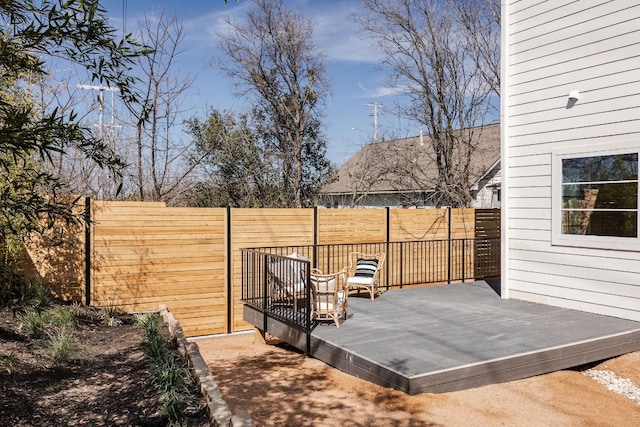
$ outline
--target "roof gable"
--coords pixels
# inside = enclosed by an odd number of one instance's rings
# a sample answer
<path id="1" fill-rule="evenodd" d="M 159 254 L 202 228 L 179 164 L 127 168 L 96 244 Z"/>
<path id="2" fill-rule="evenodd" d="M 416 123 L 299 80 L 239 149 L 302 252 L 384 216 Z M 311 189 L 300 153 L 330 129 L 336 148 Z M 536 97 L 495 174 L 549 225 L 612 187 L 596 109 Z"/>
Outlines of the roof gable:
<path id="1" fill-rule="evenodd" d="M 326 195 L 351 194 L 359 194 L 427 192 L 433 191 L 438 179 L 437 165 L 432 144 L 432 138 L 428 135 L 367 144 L 346 161 L 337 171 L 333 182 L 323 187 L 322 193 Z M 473 148 L 470 165 L 468 185 L 470 189 L 477 180 L 485 174 L 500 159 L 500 124 L 492 124 L 463 130 L 472 135 L 470 140 Z M 459 156 L 454 156 L 454 163 L 460 163 L 455 161 Z M 459 165 L 453 164 L 454 169 Z"/>

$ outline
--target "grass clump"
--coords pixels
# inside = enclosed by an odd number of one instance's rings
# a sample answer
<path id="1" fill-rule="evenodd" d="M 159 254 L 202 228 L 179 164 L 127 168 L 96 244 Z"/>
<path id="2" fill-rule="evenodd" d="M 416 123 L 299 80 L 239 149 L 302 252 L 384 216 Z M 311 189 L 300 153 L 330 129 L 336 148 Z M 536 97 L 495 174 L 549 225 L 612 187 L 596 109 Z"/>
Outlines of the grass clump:
<path id="1" fill-rule="evenodd" d="M 119 326 L 123 323 L 121 319 L 123 313 L 113 302 L 107 306 L 102 308 L 99 313 L 99 317 L 105 325 L 112 327 Z"/>
<path id="2" fill-rule="evenodd" d="M 22 313 L 22 327 L 26 330 L 27 334 L 35 338 L 42 338 L 46 336 L 44 353 L 56 362 L 63 362 L 67 361 L 78 352 L 80 347 L 74 335 L 74 320 L 80 312 L 79 307 L 69 306 L 55 306 L 44 311 L 40 311 L 34 308 L 30 308 Z"/>
<path id="3" fill-rule="evenodd" d="M 14 354 L 10 354 L 8 355 L 0 355 L 0 368 L 1 368 L 9 374 L 11 374 L 14 366 L 18 363 L 18 358 L 13 355 Z"/>
<path id="4" fill-rule="evenodd" d="M 42 313 L 35 310 L 28 310 L 22 314 L 22 321 L 21 325 L 26 331 L 28 335 L 35 338 L 39 338 L 44 336 L 45 330 L 45 321 L 43 317 Z"/>
<path id="5" fill-rule="evenodd" d="M 66 328 L 71 327 L 73 321 L 77 316 L 71 308 L 63 306 L 57 306 L 50 309 L 45 312 L 45 318 L 47 319 L 48 323 L 54 326 L 62 328 Z"/>
<path id="6" fill-rule="evenodd" d="M 45 350 L 49 357 L 56 362 L 66 362 L 79 351 L 79 346 L 73 332 L 67 328 L 57 328 L 52 331 L 47 333 L 48 338 L 47 342 L 47 346 Z"/>
<path id="7" fill-rule="evenodd" d="M 137 323 L 145 335 L 145 351 L 150 360 L 150 364 L 154 375 L 152 383 L 163 405 L 163 415 L 168 418 L 169 425 L 180 425 L 186 410 L 191 407 L 195 407 L 197 403 L 190 390 L 190 386 L 193 382 L 192 376 L 181 357 L 176 353 L 172 343 L 163 336 L 163 323 L 159 315 L 155 313 L 141 314 L 137 319 Z"/>

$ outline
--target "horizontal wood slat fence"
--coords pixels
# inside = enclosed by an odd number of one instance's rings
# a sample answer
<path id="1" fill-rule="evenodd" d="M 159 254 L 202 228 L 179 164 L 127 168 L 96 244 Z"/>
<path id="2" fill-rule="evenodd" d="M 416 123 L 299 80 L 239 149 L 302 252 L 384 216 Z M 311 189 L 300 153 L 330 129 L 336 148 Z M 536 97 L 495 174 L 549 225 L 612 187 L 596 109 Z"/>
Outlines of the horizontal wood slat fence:
<path id="1" fill-rule="evenodd" d="M 447 239 L 451 222 L 451 239 L 471 238 L 477 235 L 477 219 L 483 219 L 483 237 L 494 237 L 499 231 L 499 211 L 466 209 L 303 209 L 186 208 L 166 207 L 163 203 L 86 201 L 92 224 L 88 229 L 66 229 L 64 243 L 52 245 L 42 239 L 29 244 L 25 270 L 51 284 L 54 294 L 67 300 L 74 300 L 97 306 L 114 306 L 130 312 L 157 310 L 159 304 L 165 304 L 181 323 L 187 336 L 227 333 L 247 330 L 253 327 L 242 320 L 242 249 L 250 247 L 298 246 L 394 241 L 437 240 Z"/>

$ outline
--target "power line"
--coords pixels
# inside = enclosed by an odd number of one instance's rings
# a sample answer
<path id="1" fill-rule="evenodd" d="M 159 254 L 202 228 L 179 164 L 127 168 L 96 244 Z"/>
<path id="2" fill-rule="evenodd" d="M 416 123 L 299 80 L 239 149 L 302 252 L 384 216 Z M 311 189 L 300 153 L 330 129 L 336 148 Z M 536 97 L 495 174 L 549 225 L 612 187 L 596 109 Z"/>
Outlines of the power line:
<path id="1" fill-rule="evenodd" d="M 367 106 L 373 107 L 374 111 L 373 113 L 374 121 L 374 125 L 373 142 L 377 142 L 378 116 L 379 112 L 378 108 L 380 108 L 384 107 L 384 104 L 376 102 L 372 103 L 364 104 Z"/>
<path id="2" fill-rule="evenodd" d="M 104 112 L 104 92 L 107 91 L 111 92 L 111 124 L 106 126 L 113 129 L 113 128 L 120 127 L 115 125 L 114 108 L 114 92 L 119 92 L 119 89 L 107 86 L 102 86 L 78 84 L 77 86 L 79 89 L 90 90 L 98 91 L 99 113 L 99 122 L 97 126 L 99 130 L 99 135 L 100 139 L 103 139 L 104 133 L 103 110 Z"/>

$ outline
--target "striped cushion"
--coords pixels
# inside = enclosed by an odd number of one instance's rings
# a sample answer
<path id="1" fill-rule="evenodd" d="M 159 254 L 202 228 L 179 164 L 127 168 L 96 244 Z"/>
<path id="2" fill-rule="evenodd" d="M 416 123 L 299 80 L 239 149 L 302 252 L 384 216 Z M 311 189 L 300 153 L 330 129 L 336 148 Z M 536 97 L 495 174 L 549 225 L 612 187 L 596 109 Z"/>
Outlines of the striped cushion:
<path id="1" fill-rule="evenodd" d="M 378 259 L 366 259 L 358 258 L 357 261 L 355 275 L 356 277 L 371 278 L 373 277 L 378 267 Z"/>

